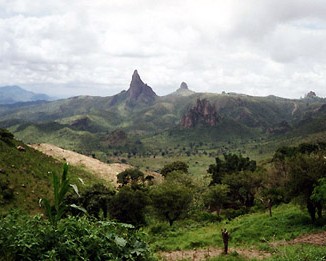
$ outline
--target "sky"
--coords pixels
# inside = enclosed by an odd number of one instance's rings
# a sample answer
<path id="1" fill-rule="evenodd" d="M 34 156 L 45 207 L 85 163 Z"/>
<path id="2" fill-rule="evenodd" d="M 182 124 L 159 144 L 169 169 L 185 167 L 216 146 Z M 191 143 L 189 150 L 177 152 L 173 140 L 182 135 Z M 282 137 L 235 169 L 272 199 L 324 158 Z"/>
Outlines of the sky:
<path id="1" fill-rule="evenodd" d="M 59 97 L 82 95 L 111 96 L 129 88 L 133 71 L 137 69 L 143 81 L 149 85 L 160 96 L 168 94 L 179 88 L 182 81 L 186 82 L 191 90 L 198 92 L 234 92 L 257 96 L 274 95 L 289 98 L 300 98 L 310 91 L 314 91 L 319 97 L 326 97 L 326 0 L 114 0 L 0 0 L 0 86 L 17 85 L 29 90 Z"/>

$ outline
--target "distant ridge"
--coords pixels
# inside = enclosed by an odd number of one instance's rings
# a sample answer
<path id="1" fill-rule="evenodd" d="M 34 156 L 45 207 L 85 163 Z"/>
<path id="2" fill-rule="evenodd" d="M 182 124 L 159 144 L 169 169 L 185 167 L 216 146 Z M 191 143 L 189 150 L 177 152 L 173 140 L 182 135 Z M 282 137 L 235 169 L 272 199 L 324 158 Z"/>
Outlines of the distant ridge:
<path id="1" fill-rule="evenodd" d="M 18 86 L 2 86 L 4 87 L 0 87 L 0 104 L 12 104 L 20 102 L 30 102 L 43 100 L 47 101 L 52 99 L 50 97 L 44 94 L 35 93 L 30 91 L 28 91 Z"/>

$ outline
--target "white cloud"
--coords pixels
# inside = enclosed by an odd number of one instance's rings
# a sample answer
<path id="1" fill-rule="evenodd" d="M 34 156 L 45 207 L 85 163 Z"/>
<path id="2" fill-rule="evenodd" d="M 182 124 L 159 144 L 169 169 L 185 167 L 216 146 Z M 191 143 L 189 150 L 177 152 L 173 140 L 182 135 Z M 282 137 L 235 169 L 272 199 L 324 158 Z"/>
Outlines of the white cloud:
<path id="1" fill-rule="evenodd" d="M 256 95 L 275 95 L 298 98 L 313 89 L 319 96 L 326 96 L 325 86 L 326 6 L 323 0 L 245 0 L 204 0 L 200 1 L 144 0 L 73 0 L 69 1 L 59 0 L 16 0 L 9 1 L 0 0 L 0 85 L 17 84 L 40 91 L 55 94 L 57 90 L 64 91 L 68 95 L 88 94 L 95 95 L 113 95 L 128 87 L 133 70 L 137 68 L 141 76 L 158 94 L 163 95 L 175 90 L 183 80 L 195 91 L 227 92 L 231 91 Z"/>

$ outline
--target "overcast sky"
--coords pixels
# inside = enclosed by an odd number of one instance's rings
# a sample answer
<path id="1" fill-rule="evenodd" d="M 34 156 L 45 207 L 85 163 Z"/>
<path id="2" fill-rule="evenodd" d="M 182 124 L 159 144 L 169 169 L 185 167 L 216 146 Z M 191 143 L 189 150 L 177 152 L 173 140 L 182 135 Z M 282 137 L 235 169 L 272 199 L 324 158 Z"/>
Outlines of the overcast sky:
<path id="1" fill-rule="evenodd" d="M 299 98 L 312 90 L 319 96 L 326 98 L 326 0 L 320 0 L 71 0 L 0 0 L 0 86 L 16 84 L 30 90 L 56 96 L 95 95 L 110 96 L 128 89 L 133 71 L 137 69 L 143 81 L 153 88 L 158 95 L 165 95 L 176 90 L 182 81 L 186 82 L 191 90 L 198 92 L 234 92 L 261 96 L 274 95 L 291 98 Z"/>

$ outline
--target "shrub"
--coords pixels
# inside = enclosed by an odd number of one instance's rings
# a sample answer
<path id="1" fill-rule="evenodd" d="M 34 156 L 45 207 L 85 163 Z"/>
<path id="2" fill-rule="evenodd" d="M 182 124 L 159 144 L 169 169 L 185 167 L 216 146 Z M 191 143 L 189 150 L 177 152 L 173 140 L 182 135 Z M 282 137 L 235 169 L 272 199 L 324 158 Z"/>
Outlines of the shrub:
<path id="1" fill-rule="evenodd" d="M 138 260 L 152 260 L 153 258 L 147 246 L 144 242 L 142 234 L 138 233 L 131 225 L 111 222 L 97 221 L 91 220 L 86 218 L 70 217 L 58 221 L 56 229 L 48 221 L 39 216 L 29 217 L 16 212 L 8 215 L 1 220 L 0 225 L 0 256 L 7 260 Z"/>

